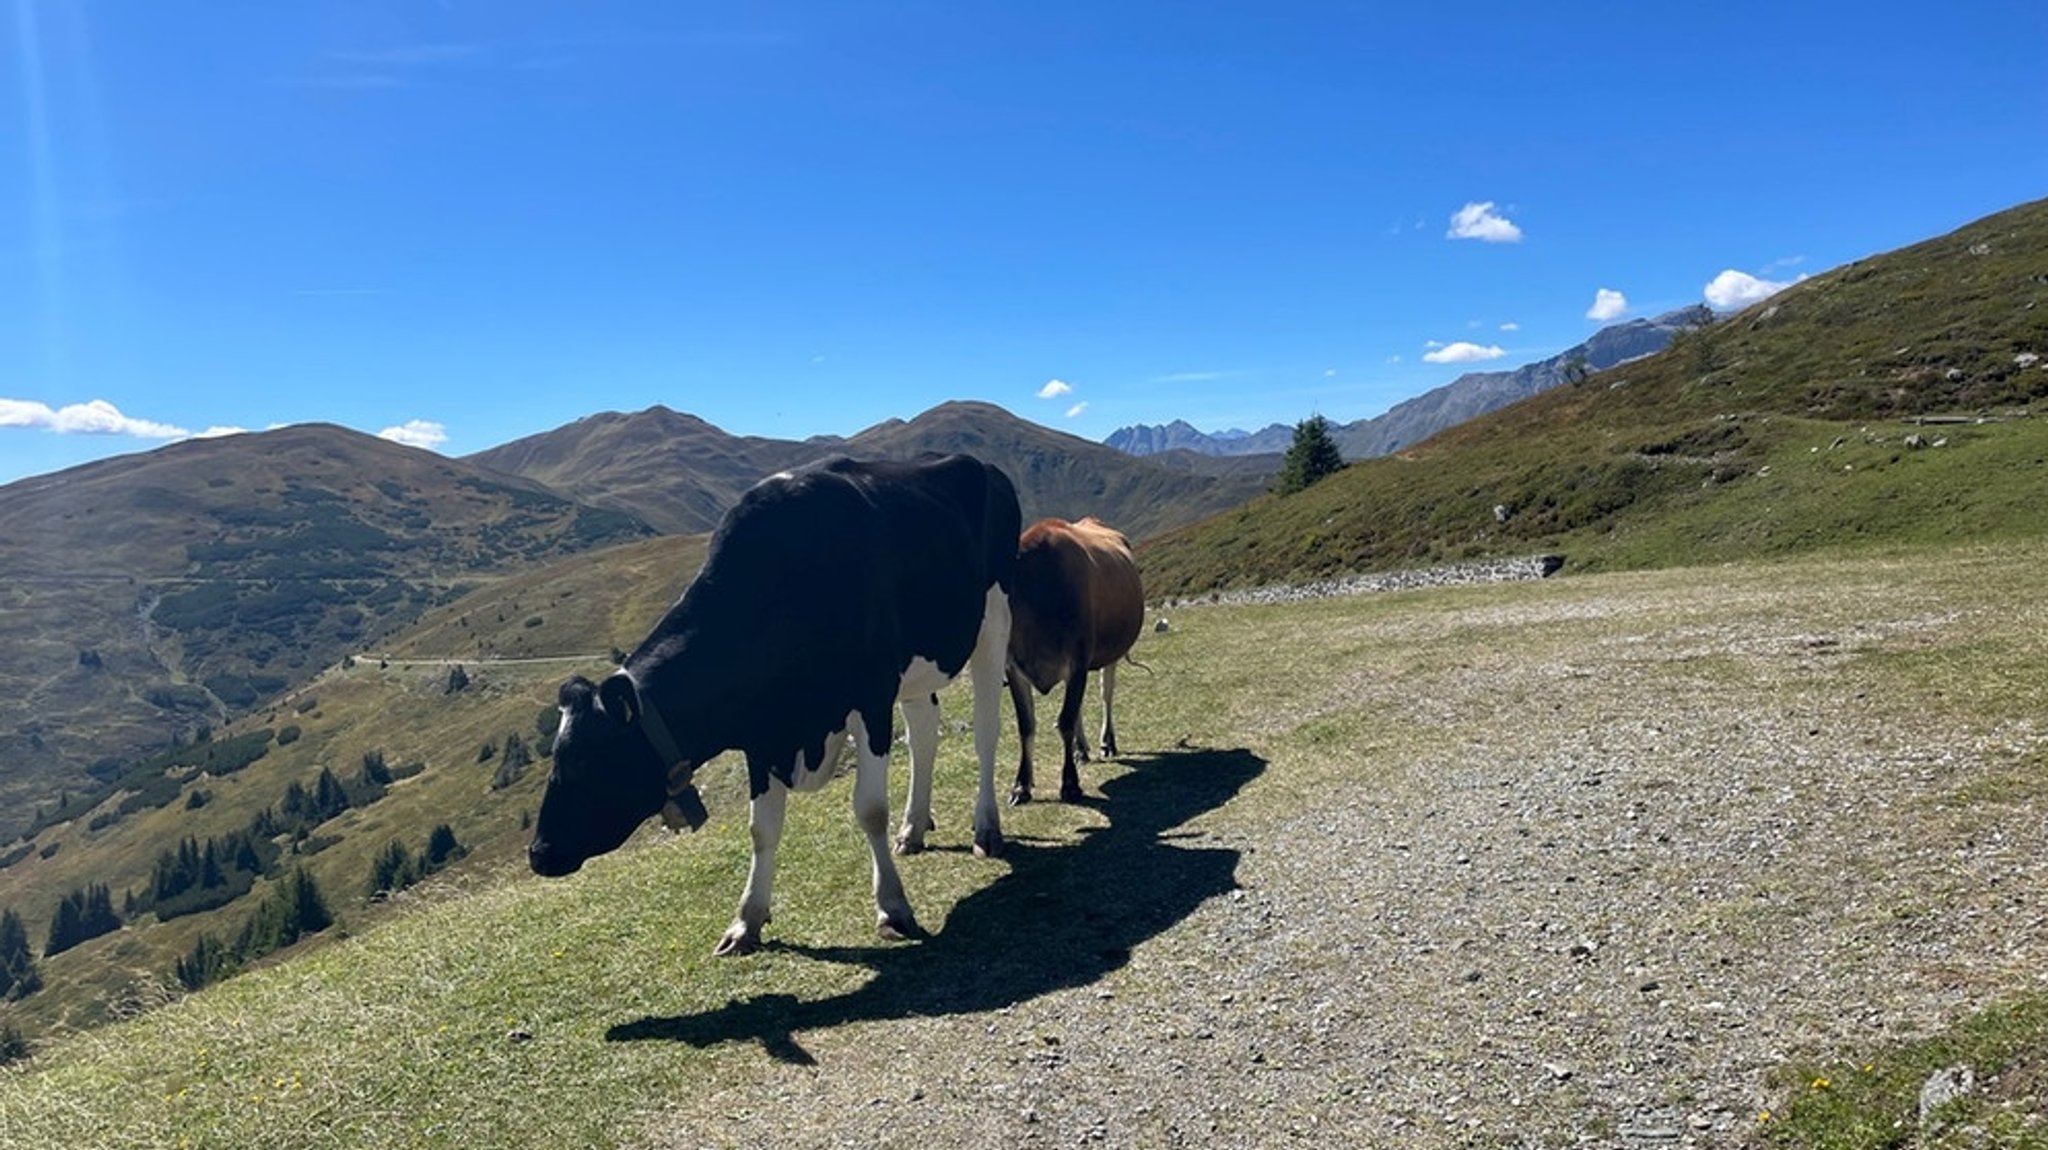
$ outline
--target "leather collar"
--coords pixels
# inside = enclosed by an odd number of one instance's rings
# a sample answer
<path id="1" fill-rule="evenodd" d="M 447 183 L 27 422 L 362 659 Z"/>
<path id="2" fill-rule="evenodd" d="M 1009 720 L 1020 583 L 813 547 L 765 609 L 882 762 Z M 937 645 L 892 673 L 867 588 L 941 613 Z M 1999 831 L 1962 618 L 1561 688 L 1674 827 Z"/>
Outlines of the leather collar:
<path id="1" fill-rule="evenodd" d="M 678 742 L 653 702 L 642 689 L 638 681 L 628 671 L 628 679 L 634 686 L 639 725 L 656 753 L 667 768 L 666 797 L 661 813 L 664 823 L 673 831 L 699 829 L 709 816 L 692 781 L 696 765 L 685 758 Z"/>

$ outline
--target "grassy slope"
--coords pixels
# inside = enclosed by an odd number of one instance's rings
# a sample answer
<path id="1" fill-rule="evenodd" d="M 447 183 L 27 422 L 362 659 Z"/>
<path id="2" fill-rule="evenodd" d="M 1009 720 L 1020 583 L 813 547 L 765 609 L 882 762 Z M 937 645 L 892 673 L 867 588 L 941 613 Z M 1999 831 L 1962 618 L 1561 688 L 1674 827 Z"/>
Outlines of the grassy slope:
<path id="1" fill-rule="evenodd" d="M 1807 281 L 1663 352 L 1456 427 L 1397 456 L 1361 462 L 1295 497 L 1266 498 L 1143 545 L 1149 588 L 1156 594 L 1183 594 L 1359 570 L 1416 566 L 1493 555 L 1562 552 L 1581 570 L 1733 560 L 1871 540 L 1914 542 L 1950 537 L 2032 537 L 2048 524 L 2038 492 L 2048 478 L 2048 428 L 2026 416 L 2048 383 L 2048 202 L 2025 205 L 1928 242 L 1846 266 Z M 1990 414 L 2008 422 L 1915 428 L 1907 417 Z M 1914 431 L 1949 445 L 1911 452 L 1901 444 Z"/>
<path id="2" fill-rule="evenodd" d="M 987 905 L 1007 868 L 1035 861 L 1030 886 L 1062 882 L 1062 856 L 1080 859 L 1103 824 L 1103 810 L 1044 803 L 1005 815 L 1011 838 L 1039 849 L 1013 864 L 978 863 L 958 848 L 972 792 L 967 739 L 950 736 L 942 748 L 937 852 L 908 862 L 905 881 L 933 942 L 886 950 L 906 963 L 834 961 L 835 948 L 866 945 L 870 918 L 864 850 L 847 825 L 846 783 L 791 806 L 773 936 L 789 946 L 743 962 L 715 962 L 705 952 L 730 914 L 748 849 L 740 805 L 730 786 L 712 796 L 713 822 L 699 835 L 672 843 L 646 830 L 633 847 L 559 883 L 531 879 L 512 861 L 472 869 L 400 900 L 403 912 L 347 941 L 190 997 L 137 1020 L 77 1036 L 0 1080 L 0 1142 L 11 1145 L 555 1146 L 613 1144 L 641 1132 L 650 1114 L 685 1097 L 767 1101 L 773 1079 L 757 1046 L 705 1030 L 692 1042 L 619 1042 L 621 1020 L 699 1015 L 767 1029 L 830 1001 L 865 1003 L 801 1035 L 807 1048 L 829 1051 L 836 1072 L 888 1076 L 899 1056 L 885 1020 L 920 1015 L 926 962 L 970 978 L 946 943 L 946 928 L 1007 934 L 1034 922 L 1031 895 L 1010 883 L 1007 910 Z M 1376 674 L 1437 673 L 1466 659 L 1496 659 L 1505 636 L 1484 624 L 1487 606 L 1529 596 L 1663 595 L 1738 578 L 1781 583 L 1805 595 L 1853 600 L 1859 588 L 1913 584 L 1919 598 L 1997 621 L 2037 590 L 2040 546 L 1895 552 L 1882 557 L 1661 573 L 1647 589 L 1639 576 L 1206 612 L 1201 628 L 1148 637 L 1142 653 L 1156 671 L 1128 688 L 1145 699 L 1123 716 L 1128 746 L 1245 745 L 1271 764 L 1263 774 L 1196 802 L 1155 787 L 1146 800 L 1168 810 L 1149 831 L 1163 842 L 1197 828 L 1273 827 L 1303 816 L 1332 785 L 1352 785 L 1406 736 L 1369 712 L 1343 709 L 1341 692 L 1310 670 L 1375 660 Z M 1991 726 L 2037 715 L 2048 699 L 2036 608 L 2021 627 L 1972 628 L 1936 647 L 1915 639 L 1866 656 L 1873 697 L 1905 713 Z M 1764 1126 L 1787 1144 L 1858 1145 L 1853 1130 L 1885 1128 L 1910 1102 L 1925 1049 L 1843 1051 L 1818 1065 L 1856 1064 L 1892 1089 L 1863 1096 L 1815 1090 L 1796 1068 L 1779 1087 L 1797 1101 Z M 1069 953 L 1041 941 L 1019 957 L 1036 975 L 995 982 L 1001 995 L 1029 997 L 1096 980 L 1130 958 Z M 1979 1073 L 2012 1065 L 2021 1082 L 2048 1042 L 2039 992 L 2004 986 L 2022 1030 L 2001 1023 L 2005 1053 Z M 1451 641 L 1406 651 L 1356 650 L 1357 620 L 1451 618 Z M 2045 799 L 2039 774 L 2016 772 L 1986 801 L 2004 810 Z M 1089 768 L 1088 787 L 1119 795 L 1136 774 L 1130 766 Z M 991 975 L 1008 959 L 989 952 L 973 960 Z M 957 689 L 945 698 L 954 720 L 966 701 Z M 1122 937 L 1142 949 L 1156 925 Z M 1144 987 L 1119 983 L 1121 995 L 1141 999 Z"/>
<path id="3" fill-rule="evenodd" d="M 536 807 L 544 760 L 507 790 L 486 789 L 498 761 L 478 762 L 479 747 L 514 733 L 535 746 L 537 715 L 552 705 L 558 683 L 570 673 L 602 674 L 612 647 L 631 648 L 702 563 L 704 537 L 663 537 L 571 559 L 527 575 L 509 577 L 428 614 L 388 650 L 389 663 L 367 658 L 326 673 L 270 710 L 224 729 L 223 737 L 254 727 L 298 727 L 303 736 L 232 776 L 201 778 L 184 789 L 208 791 L 210 803 L 189 811 L 181 800 L 94 832 L 83 817 L 46 830 L 33 841 L 36 852 L 0 872 L 0 904 L 21 912 L 38 947 L 57 899 L 88 882 L 108 883 L 118 904 L 124 891 L 144 888 L 158 853 L 190 834 L 202 840 L 234 831 L 280 798 L 292 780 L 310 787 L 324 766 L 351 780 L 368 751 L 382 751 L 390 766 L 424 763 L 426 771 L 399 782 L 385 799 L 322 824 L 316 834 L 341 840 L 305 860 L 333 907 L 350 924 L 382 913 L 366 904 L 366 882 L 374 856 L 394 839 L 417 851 L 435 824 L 447 821 L 480 864 L 514 855 L 523 844 L 519 818 Z M 250 895 L 215 910 L 158 923 L 152 915 L 43 963 L 46 989 L 7 1009 L 29 1032 L 95 1024 L 124 1002 L 147 1001 L 202 931 L 230 937 L 269 886 L 260 881 Z M 450 663 L 463 665 L 472 682 L 457 696 L 445 692 Z"/>
<path id="4" fill-rule="evenodd" d="M 280 684 L 297 685 L 356 645 L 399 629 L 454 589 L 595 547 L 648 535 L 651 529 L 625 515 L 585 508 L 521 480 L 337 427 L 305 425 L 240 436 L 189 441 L 0 487 L 0 688 L 0 834 L 23 829 L 38 804 L 87 789 L 86 767 L 107 756 L 136 760 L 203 723 L 216 726 Z M 262 676 L 268 688 L 243 695 L 240 678 Z"/>

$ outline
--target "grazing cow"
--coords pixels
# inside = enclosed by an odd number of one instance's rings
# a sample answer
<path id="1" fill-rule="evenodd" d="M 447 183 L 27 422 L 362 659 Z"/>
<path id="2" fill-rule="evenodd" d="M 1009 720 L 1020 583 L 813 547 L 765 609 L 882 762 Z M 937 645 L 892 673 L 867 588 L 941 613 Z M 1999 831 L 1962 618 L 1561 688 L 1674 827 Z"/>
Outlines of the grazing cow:
<path id="1" fill-rule="evenodd" d="M 1014 487 L 1001 471 L 966 455 L 907 462 L 832 461 L 768 478 L 747 492 L 719 525 L 700 574 L 616 673 L 599 685 L 574 677 L 560 689 L 561 726 L 529 856 L 534 872 L 557 877 L 622 844 L 642 821 L 659 812 L 671 827 L 701 825 L 707 815 L 691 778 L 695 768 L 728 748 L 744 753 L 751 790 L 752 865 L 736 918 L 715 948 L 720 955 L 754 951 L 770 914 L 772 879 L 788 791 L 821 788 L 850 732 L 857 749 L 854 816 L 871 844 L 878 928 L 885 937 L 908 937 L 918 930 L 886 843 L 892 707 L 901 703 L 911 746 L 912 782 L 895 850 L 906 855 L 924 849 L 938 730 L 937 689 L 969 667 L 974 683 L 974 732 L 982 779 L 974 813 L 974 852 L 991 856 L 1003 848 L 993 769 L 1020 514 Z"/>
<path id="2" fill-rule="evenodd" d="M 1011 602 L 1013 621 L 1009 644 L 1010 692 L 1016 708 L 1022 750 L 1010 802 L 1020 804 L 1031 801 L 1035 692 L 1046 693 L 1063 681 L 1068 685 L 1058 719 L 1064 759 L 1060 794 L 1063 801 L 1075 802 L 1082 796 L 1075 758 L 1087 758 L 1086 738 L 1077 730 L 1089 670 L 1102 669 L 1105 714 L 1101 741 L 1105 757 L 1117 753 L 1113 714 L 1116 667 L 1136 643 L 1143 625 L 1144 603 L 1140 579 L 1126 536 L 1090 517 L 1075 523 L 1049 518 L 1035 523 L 1022 535 Z"/>

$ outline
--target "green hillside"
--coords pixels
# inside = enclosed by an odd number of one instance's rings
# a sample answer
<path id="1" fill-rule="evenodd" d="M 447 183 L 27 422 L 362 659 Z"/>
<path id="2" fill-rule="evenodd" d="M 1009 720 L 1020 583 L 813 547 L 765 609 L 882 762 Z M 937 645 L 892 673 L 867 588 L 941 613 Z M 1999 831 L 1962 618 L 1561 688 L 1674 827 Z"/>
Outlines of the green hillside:
<path id="1" fill-rule="evenodd" d="M 0 647 L 10 654 L 0 669 L 0 832 L 10 838 L 65 795 L 89 803 L 120 770 L 169 743 L 242 714 L 466 588 L 554 559 L 652 533 L 631 516 L 576 504 L 533 483 L 336 427 L 308 424 L 262 433 L 190 441 L 0 486 Z"/>
<path id="2" fill-rule="evenodd" d="M 537 572 L 508 577 L 425 613 L 417 626 L 372 651 L 348 658 L 254 715 L 223 726 L 168 765 L 153 757 L 98 803 L 38 830 L 0 858 L 0 907 L 20 913 L 40 950 L 53 910 L 64 894 L 96 882 L 110 887 L 116 907 L 149 888 L 158 859 L 188 837 L 201 845 L 242 832 L 266 810 L 278 811 L 294 784 L 311 793 L 324 770 L 352 788 L 372 755 L 396 776 L 383 795 L 301 829 L 273 835 L 283 854 L 246 891 L 216 908 L 164 919 L 147 909 L 128 915 L 124 928 L 42 961 L 44 988 L 9 1008 L 9 1017 L 31 1033 L 92 1024 L 160 995 L 175 965 L 206 934 L 229 939 L 290 868 L 303 863 L 344 923 L 358 924 L 383 912 L 368 887 L 373 864 L 394 842 L 417 854 L 436 826 L 446 824 L 469 854 L 458 870 L 513 856 L 523 847 L 520 821 L 536 808 L 557 685 L 571 673 L 602 674 L 614 649 L 632 647 L 702 564 L 704 537 L 661 537 L 563 561 Z M 516 741 L 530 762 L 524 771 L 505 771 Z M 243 745 L 257 756 L 247 763 L 220 753 Z"/>
<path id="3" fill-rule="evenodd" d="M 2048 510 L 2037 496 L 2048 479 L 2048 425 L 2034 416 L 2048 381 L 2048 200 L 1988 217 L 1946 236 L 1827 272 L 1674 343 L 1670 349 L 1463 424 L 1395 456 L 1360 462 L 1302 494 L 1258 500 L 1143 546 L 1148 590 L 1159 595 L 1541 551 L 1563 553 L 1576 570 L 1724 561 L 1848 544 L 2037 536 L 2048 529 Z"/>

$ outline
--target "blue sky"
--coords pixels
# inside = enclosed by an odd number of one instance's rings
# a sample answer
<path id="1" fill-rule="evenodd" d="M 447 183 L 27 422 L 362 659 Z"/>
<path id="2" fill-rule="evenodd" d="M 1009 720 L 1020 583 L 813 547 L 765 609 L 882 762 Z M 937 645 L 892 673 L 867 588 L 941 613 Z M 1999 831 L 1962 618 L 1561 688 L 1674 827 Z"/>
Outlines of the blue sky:
<path id="1" fill-rule="evenodd" d="M 325 420 L 462 455 L 601 411 L 667 404 L 744 435 L 844 434 L 954 398 L 977 398 L 1093 440 L 1124 424 L 1184 418 L 1206 429 L 1368 416 L 1474 368 L 1507 367 L 1558 352 L 1608 322 L 1718 297 L 1728 302 L 2048 194 L 2048 3 L 1616 4 L 820 3 L 0 0 L 0 482 L 211 430 Z"/>

